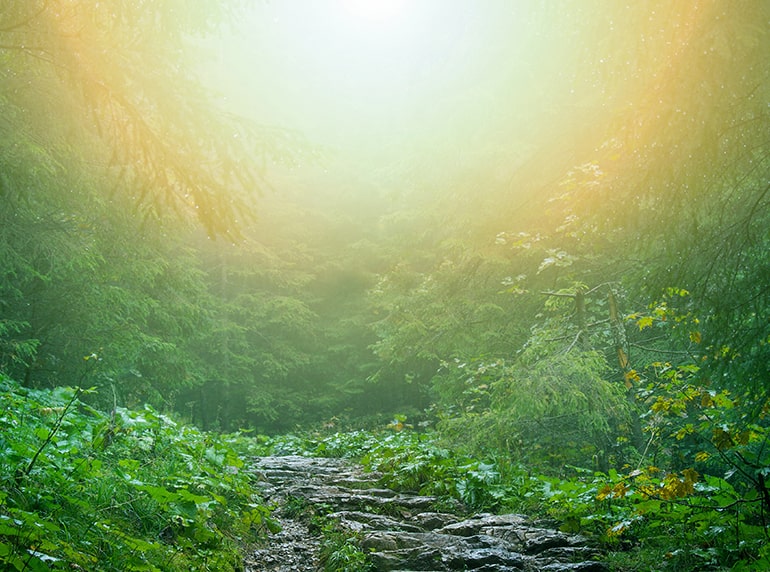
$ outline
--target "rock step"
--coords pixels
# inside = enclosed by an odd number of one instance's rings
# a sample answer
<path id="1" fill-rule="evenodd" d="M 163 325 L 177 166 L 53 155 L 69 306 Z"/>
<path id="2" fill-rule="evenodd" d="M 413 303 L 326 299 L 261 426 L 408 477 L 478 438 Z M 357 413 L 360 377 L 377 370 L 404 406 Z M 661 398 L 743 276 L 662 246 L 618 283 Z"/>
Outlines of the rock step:
<path id="1" fill-rule="evenodd" d="M 314 458 L 298 456 L 257 458 L 253 463 L 255 473 L 260 477 L 262 490 L 267 499 L 281 506 L 288 497 L 301 498 L 307 503 L 331 507 L 329 517 L 334 519 L 340 528 L 356 535 L 362 548 L 369 556 L 378 572 L 449 572 L 459 570 L 482 572 L 542 571 L 551 572 L 606 572 L 608 567 L 597 559 L 601 554 L 581 535 L 563 533 L 518 514 L 497 515 L 481 514 L 468 518 L 454 514 L 431 510 L 438 500 L 434 497 L 401 493 L 381 487 L 378 482 L 380 474 L 369 473 L 343 459 Z M 317 570 L 318 539 L 307 538 L 311 533 L 303 525 L 282 514 L 280 509 L 276 512 L 285 530 L 272 538 L 268 549 L 257 551 L 247 563 L 255 566 L 247 571 L 313 572 Z M 287 559 L 284 564 L 277 563 L 282 557 Z M 298 560 L 297 553 L 305 555 Z"/>

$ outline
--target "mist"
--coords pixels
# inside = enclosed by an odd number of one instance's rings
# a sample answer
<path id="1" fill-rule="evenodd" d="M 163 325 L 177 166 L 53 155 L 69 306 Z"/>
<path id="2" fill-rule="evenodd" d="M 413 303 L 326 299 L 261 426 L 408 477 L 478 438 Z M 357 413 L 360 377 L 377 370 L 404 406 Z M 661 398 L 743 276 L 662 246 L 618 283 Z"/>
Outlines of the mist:
<path id="1" fill-rule="evenodd" d="M 307 197 L 346 195 L 355 202 L 379 196 L 446 199 L 451 193 L 483 203 L 485 191 L 466 181 L 470 172 L 503 189 L 510 184 L 516 170 L 558 137 L 572 137 L 617 96 L 598 83 L 593 61 L 581 59 L 595 55 L 583 43 L 594 23 L 546 8 L 538 3 L 515 3 L 501 1 L 396 3 L 386 15 L 362 13 L 353 2 L 290 2 L 258 3 L 243 20 L 210 41 L 215 57 L 205 59 L 202 76 L 223 108 L 265 124 L 296 130 L 321 151 L 319 158 L 272 172 L 277 187 L 295 193 L 298 186 L 306 188 Z"/>

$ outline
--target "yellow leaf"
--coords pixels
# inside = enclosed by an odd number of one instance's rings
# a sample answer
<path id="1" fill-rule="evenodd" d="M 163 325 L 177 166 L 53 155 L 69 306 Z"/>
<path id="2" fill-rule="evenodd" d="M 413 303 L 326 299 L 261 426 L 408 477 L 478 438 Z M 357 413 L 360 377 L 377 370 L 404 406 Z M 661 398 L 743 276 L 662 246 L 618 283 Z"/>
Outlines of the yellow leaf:
<path id="1" fill-rule="evenodd" d="M 690 339 L 693 343 L 700 344 L 702 340 L 701 333 L 697 331 L 693 331 L 689 334 Z"/>
<path id="2" fill-rule="evenodd" d="M 630 382 L 638 383 L 641 378 L 636 370 L 632 369 L 625 373 L 624 377 L 628 388 L 630 388 Z"/>
<path id="3" fill-rule="evenodd" d="M 636 321 L 640 331 L 648 327 L 651 327 L 653 323 L 653 318 L 650 316 L 646 316 L 641 318 L 640 317 L 638 321 Z"/>
<path id="4" fill-rule="evenodd" d="M 661 397 L 658 397 L 656 401 L 651 405 L 651 410 L 654 412 L 665 412 L 671 409 L 672 400 Z"/>
<path id="5" fill-rule="evenodd" d="M 685 468 L 682 472 L 684 479 L 685 484 L 692 488 L 692 484 L 696 483 L 699 478 L 698 472 L 691 468 Z"/>
<path id="6" fill-rule="evenodd" d="M 679 429 L 674 435 L 677 440 L 682 440 L 688 435 L 694 432 L 694 428 L 693 428 L 692 424 L 687 424 L 686 426 Z"/>
<path id="7" fill-rule="evenodd" d="M 624 498 L 630 490 L 626 483 L 622 482 L 617 483 L 613 488 L 612 495 L 615 498 Z"/>
<path id="8" fill-rule="evenodd" d="M 605 485 L 598 491 L 597 496 L 597 500 L 601 501 L 611 496 L 612 492 L 612 487 L 609 486 L 609 485 Z"/>

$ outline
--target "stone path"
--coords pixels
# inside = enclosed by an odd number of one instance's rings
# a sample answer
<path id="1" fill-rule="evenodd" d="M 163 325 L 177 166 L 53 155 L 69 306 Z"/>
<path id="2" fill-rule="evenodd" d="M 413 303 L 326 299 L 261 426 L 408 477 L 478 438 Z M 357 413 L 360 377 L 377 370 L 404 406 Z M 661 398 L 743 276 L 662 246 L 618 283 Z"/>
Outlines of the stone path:
<path id="1" fill-rule="evenodd" d="M 319 534 L 309 529 L 307 520 L 293 515 L 286 503 L 288 499 L 326 508 L 342 529 L 358 533 L 361 546 L 369 555 L 377 571 L 410 572 L 422 571 L 441 572 L 460 570 L 483 572 L 537 571 L 560 572 L 608 572 L 606 565 L 596 560 L 598 553 L 583 537 L 548 529 L 522 515 L 500 515 L 482 514 L 469 518 L 433 510 L 436 498 L 400 493 L 378 487 L 376 474 L 363 472 L 359 467 L 339 459 L 286 456 L 255 459 L 254 469 L 261 478 L 261 490 L 267 501 L 281 507 L 274 514 L 282 526 L 282 532 L 270 536 L 266 544 L 246 556 L 246 572 L 316 572 L 322 568 L 319 559 Z"/>

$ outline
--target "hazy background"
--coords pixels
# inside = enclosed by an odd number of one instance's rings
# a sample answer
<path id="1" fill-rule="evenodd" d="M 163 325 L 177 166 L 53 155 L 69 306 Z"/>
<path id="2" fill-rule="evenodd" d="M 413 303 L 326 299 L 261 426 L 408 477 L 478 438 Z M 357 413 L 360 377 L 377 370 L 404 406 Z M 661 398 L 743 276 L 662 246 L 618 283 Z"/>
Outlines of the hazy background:
<path id="1" fill-rule="evenodd" d="M 210 42 L 203 65 L 203 80 L 218 93 L 221 106 L 265 124 L 299 130 L 310 142 L 323 148 L 321 163 L 304 162 L 288 172 L 275 168 L 270 175 L 282 191 L 305 186 L 315 194 L 365 194 L 370 198 L 384 194 L 393 199 L 416 193 L 445 195 L 452 190 L 480 199 L 486 190 L 462 183 L 462 174 L 484 172 L 495 184 L 508 185 L 516 169 L 546 143 L 553 147 L 555 137 L 566 138 L 590 121 L 593 113 L 609 105 L 606 90 L 599 85 L 583 41 L 596 24 L 578 26 L 581 9 L 568 15 L 533 2 L 483 1 L 369 3 L 289 0 L 254 4 L 248 17 Z"/>

